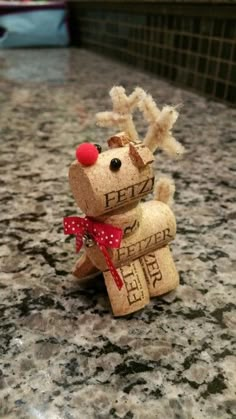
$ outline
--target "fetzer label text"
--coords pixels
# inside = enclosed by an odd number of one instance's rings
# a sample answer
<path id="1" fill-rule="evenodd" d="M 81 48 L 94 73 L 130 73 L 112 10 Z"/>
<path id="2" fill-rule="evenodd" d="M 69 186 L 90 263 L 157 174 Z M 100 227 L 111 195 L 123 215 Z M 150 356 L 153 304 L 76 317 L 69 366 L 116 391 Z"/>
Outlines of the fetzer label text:
<path id="1" fill-rule="evenodd" d="M 157 286 L 158 282 L 162 280 L 162 274 L 158 263 L 156 257 L 155 253 L 150 253 L 146 255 L 140 259 L 140 260 L 147 282 L 153 289 Z"/>
<path id="2" fill-rule="evenodd" d="M 136 184 L 134 184 L 122 189 L 109 192 L 104 195 L 105 197 L 105 208 L 108 209 L 121 206 L 125 203 L 136 199 L 140 197 L 144 196 L 152 191 L 154 186 L 154 177 L 145 180 Z"/>
<path id="3" fill-rule="evenodd" d="M 174 238 L 170 233 L 170 229 L 169 228 L 165 228 L 165 229 L 145 238 L 142 240 L 138 242 L 132 244 L 126 247 L 122 247 L 116 250 L 117 254 L 118 261 L 127 260 L 131 260 L 135 258 L 137 256 L 147 253 L 147 251 L 154 250 L 163 246 L 168 243 L 168 242 Z"/>
<path id="4" fill-rule="evenodd" d="M 142 301 L 144 297 L 144 294 L 142 286 L 139 279 L 138 274 L 135 267 L 135 264 L 131 264 L 120 268 L 121 273 L 123 278 L 127 293 L 127 297 L 129 304 L 130 305 L 131 305 L 138 302 L 138 301 Z"/>

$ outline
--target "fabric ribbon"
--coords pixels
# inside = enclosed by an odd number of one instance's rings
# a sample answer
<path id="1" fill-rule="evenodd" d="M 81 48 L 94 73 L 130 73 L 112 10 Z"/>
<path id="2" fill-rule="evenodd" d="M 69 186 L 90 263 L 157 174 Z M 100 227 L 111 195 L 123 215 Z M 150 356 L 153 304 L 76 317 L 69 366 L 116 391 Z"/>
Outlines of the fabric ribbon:
<path id="1" fill-rule="evenodd" d="M 94 221 L 89 217 L 83 217 L 73 216 L 69 217 L 64 217 L 64 234 L 76 234 L 76 252 L 79 252 L 83 244 L 83 238 L 88 234 L 99 247 L 103 254 L 106 260 L 107 265 L 116 284 L 119 290 L 123 287 L 123 281 L 120 276 L 115 267 L 108 252 L 107 248 L 119 248 L 123 234 L 122 229 L 113 226 L 108 224 L 100 223 Z"/>

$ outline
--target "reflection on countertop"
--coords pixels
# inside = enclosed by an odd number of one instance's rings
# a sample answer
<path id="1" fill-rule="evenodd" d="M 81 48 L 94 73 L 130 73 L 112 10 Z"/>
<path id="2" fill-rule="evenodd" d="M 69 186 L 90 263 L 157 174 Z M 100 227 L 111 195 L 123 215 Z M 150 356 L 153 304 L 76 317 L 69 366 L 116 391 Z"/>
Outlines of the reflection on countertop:
<path id="1" fill-rule="evenodd" d="M 154 77 L 84 50 L 67 49 L 29 50 L 0 51 L 0 130 L 1 152 L 0 156 L 1 222 L 0 255 L 1 266 L 0 287 L 0 418 L 95 419 L 220 418 L 229 419 L 236 415 L 235 389 L 236 385 L 234 340 L 236 324 L 234 288 L 233 234 L 235 223 L 235 158 L 233 144 L 236 131 L 234 110 L 172 86 Z M 162 154 L 156 155 L 156 174 L 165 173 L 174 176 L 177 191 L 174 209 L 177 218 L 178 234 L 172 246 L 174 257 L 180 274 L 181 284 L 177 290 L 161 298 L 154 299 L 145 309 L 126 318 L 116 319 L 112 316 L 102 278 L 95 279 L 91 288 L 81 289 L 69 272 L 76 258 L 73 237 L 64 238 L 61 222 L 64 216 L 78 213 L 67 179 L 68 166 L 74 158 L 75 146 L 87 140 L 105 144 L 109 132 L 94 126 L 94 113 L 110 108 L 108 92 L 113 84 L 123 84 L 129 92 L 138 84 L 152 94 L 159 104 L 182 104 L 180 117 L 174 129 L 175 136 L 186 146 L 187 153 L 183 161 L 172 162 Z M 144 125 L 140 122 L 140 133 Z"/>

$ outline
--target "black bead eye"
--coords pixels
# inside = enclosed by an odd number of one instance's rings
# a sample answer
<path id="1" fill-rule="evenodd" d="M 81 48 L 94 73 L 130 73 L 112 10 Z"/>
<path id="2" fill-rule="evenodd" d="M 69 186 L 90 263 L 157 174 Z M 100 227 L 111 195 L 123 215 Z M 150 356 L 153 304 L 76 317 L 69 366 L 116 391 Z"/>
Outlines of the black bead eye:
<path id="1" fill-rule="evenodd" d="M 110 169 L 113 171 L 118 171 L 120 168 L 122 163 L 120 159 L 116 158 L 113 158 L 110 163 Z"/>
<path id="2" fill-rule="evenodd" d="M 94 144 L 94 145 L 97 149 L 99 153 L 99 155 L 102 151 L 102 147 L 98 144 Z"/>

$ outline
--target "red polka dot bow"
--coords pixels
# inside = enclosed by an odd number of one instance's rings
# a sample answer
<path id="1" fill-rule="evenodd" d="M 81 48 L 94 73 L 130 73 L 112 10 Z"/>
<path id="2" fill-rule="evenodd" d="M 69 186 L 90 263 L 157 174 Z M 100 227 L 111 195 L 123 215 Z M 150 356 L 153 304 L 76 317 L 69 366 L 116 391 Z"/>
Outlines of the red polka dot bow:
<path id="1" fill-rule="evenodd" d="M 122 229 L 113 226 L 108 224 L 100 223 L 94 221 L 88 217 L 83 218 L 81 217 L 74 216 L 70 217 L 64 217 L 64 234 L 76 234 L 76 252 L 79 252 L 84 242 L 86 243 L 86 240 L 91 243 L 98 245 L 104 256 L 106 260 L 107 265 L 112 275 L 119 290 L 123 287 L 123 282 L 113 263 L 109 254 L 106 248 L 119 248 L 123 234 Z"/>

